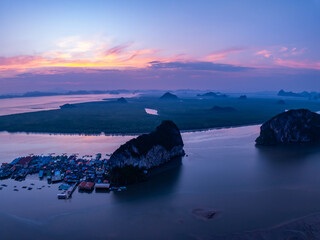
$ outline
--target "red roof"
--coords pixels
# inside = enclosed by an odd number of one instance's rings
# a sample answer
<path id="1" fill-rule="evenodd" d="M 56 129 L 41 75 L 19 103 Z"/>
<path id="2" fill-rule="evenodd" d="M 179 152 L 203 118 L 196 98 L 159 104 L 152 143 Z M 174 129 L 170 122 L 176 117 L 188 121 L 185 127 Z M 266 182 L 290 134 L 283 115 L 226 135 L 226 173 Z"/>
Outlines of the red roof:
<path id="1" fill-rule="evenodd" d="M 83 181 L 79 184 L 79 188 L 82 189 L 89 190 L 93 189 L 94 185 L 96 185 L 92 182 L 87 182 Z"/>

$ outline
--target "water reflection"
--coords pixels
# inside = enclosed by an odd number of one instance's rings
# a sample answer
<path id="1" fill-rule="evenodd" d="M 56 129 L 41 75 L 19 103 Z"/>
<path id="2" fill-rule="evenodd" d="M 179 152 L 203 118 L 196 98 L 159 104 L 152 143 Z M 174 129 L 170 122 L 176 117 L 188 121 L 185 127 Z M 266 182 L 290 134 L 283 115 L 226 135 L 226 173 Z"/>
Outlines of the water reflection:
<path id="1" fill-rule="evenodd" d="M 303 191 L 318 191 L 318 187 L 320 183 L 320 177 L 317 170 L 320 168 L 320 149 L 318 144 L 302 144 L 300 145 L 274 146 L 270 146 L 256 147 L 258 160 L 259 158 L 258 172 L 260 173 L 259 180 L 260 184 L 267 185 L 279 188 Z"/>
<path id="2" fill-rule="evenodd" d="M 166 169 L 161 172 L 156 173 L 150 177 L 147 181 L 134 184 L 128 186 L 128 190 L 124 192 L 115 192 L 112 196 L 115 201 L 125 201 L 132 202 L 141 201 L 145 201 L 150 198 L 158 198 L 162 196 L 167 196 L 175 192 L 179 184 L 180 179 L 183 171 L 182 158 L 178 159 L 174 160 L 176 162 L 169 168 L 171 169 Z"/>
<path id="3" fill-rule="evenodd" d="M 257 151 L 262 160 L 267 160 L 270 164 L 274 164 L 277 166 L 285 165 L 290 164 L 290 165 L 295 164 L 303 164 L 306 160 L 308 156 L 311 156 L 320 153 L 320 145 L 318 144 L 295 144 L 293 145 L 288 145 L 266 146 L 256 146 Z"/>

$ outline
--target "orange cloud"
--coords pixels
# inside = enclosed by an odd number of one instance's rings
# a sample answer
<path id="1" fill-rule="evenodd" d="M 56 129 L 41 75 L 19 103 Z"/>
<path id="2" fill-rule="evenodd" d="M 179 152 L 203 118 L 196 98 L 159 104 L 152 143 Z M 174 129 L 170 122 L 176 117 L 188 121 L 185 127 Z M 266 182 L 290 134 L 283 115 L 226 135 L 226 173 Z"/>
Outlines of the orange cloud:
<path id="1" fill-rule="evenodd" d="M 261 50 L 254 48 L 230 48 L 214 52 L 203 58 L 196 58 L 183 54 L 166 57 L 161 56 L 159 50 L 155 49 L 134 49 L 134 43 L 127 43 L 115 46 L 110 44 L 110 40 L 98 38 L 91 40 L 82 40 L 77 36 L 58 40 L 60 41 L 56 42 L 56 49 L 37 55 L 25 55 L 10 57 L 0 57 L 0 77 L 8 77 L 27 72 L 53 74 L 66 72 L 77 69 L 78 73 L 82 69 L 88 72 L 92 69 L 122 69 L 143 68 L 150 67 L 150 62 L 158 61 L 162 63 L 177 62 L 205 62 L 231 64 L 241 67 L 258 68 L 290 67 L 295 68 L 306 68 L 319 69 L 319 63 L 315 63 L 302 61 L 293 61 L 293 58 L 304 53 L 305 49 L 290 48 L 283 46 L 275 46 Z M 254 58 L 251 56 L 262 56 L 265 58 Z M 230 55 L 233 55 L 231 59 Z"/>
<path id="2" fill-rule="evenodd" d="M 26 55 L 11 57 L 4 57 L 0 58 L 0 74 L 7 74 L 10 70 L 14 76 L 15 73 L 27 72 L 34 69 L 59 67 L 88 68 L 101 68 L 105 69 L 112 68 L 139 68 L 146 67 L 150 61 L 159 60 L 165 60 L 156 56 L 157 50 L 150 49 L 132 50 L 128 49 L 129 45 L 121 45 L 107 49 L 100 49 L 89 52 L 79 53 L 79 51 L 64 52 L 60 50 L 47 52 L 36 56 Z"/>

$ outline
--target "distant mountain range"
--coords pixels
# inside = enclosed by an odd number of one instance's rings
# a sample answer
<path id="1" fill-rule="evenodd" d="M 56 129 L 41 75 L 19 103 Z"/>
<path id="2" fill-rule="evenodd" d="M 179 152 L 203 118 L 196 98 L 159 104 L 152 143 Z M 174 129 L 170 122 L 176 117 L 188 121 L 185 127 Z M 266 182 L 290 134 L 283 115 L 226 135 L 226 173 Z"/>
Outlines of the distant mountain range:
<path id="1" fill-rule="evenodd" d="M 289 91 L 287 92 L 282 89 L 278 92 L 278 96 L 291 97 L 301 97 L 306 98 L 315 99 L 315 100 L 320 98 L 320 93 L 316 92 L 309 92 L 305 91 L 300 93 L 297 93 Z"/>
<path id="2" fill-rule="evenodd" d="M 96 90 L 88 91 L 84 90 L 80 90 L 78 91 L 70 91 L 61 93 L 53 92 L 42 92 L 38 91 L 28 92 L 25 93 L 20 95 L 16 94 L 6 95 L 0 95 L 0 99 L 13 98 L 32 97 L 52 96 L 67 95 L 79 95 L 98 94 L 113 94 L 128 93 L 132 91 L 126 90 L 105 90 L 107 91 L 100 90 Z"/>

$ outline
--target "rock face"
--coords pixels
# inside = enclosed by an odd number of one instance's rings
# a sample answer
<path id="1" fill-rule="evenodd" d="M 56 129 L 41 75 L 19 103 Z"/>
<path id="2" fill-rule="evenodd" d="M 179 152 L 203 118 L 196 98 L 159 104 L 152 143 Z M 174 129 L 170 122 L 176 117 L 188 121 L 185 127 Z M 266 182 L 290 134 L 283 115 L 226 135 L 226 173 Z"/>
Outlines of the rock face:
<path id="1" fill-rule="evenodd" d="M 291 110 L 277 115 L 268 121 L 263 124 L 260 129 L 260 136 L 256 140 L 256 144 L 261 145 L 290 144 L 288 143 L 299 143 L 316 142 L 320 140 L 320 115 L 305 109 L 299 109 L 297 110 Z"/>
<path id="2" fill-rule="evenodd" d="M 112 172 L 117 172 L 118 175 L 122 175 L 120 169 L 126 169 L 126 174 L 130 168 L 130 174 L 132 174 L 132 169 L 139 170 L 148 170 L 164 164 L 176 157 L 180 157 L 185 154 L 183 148 L 184 145 L 178 127 L 171 121 L 163 121 L 156 129 L 156 130 L 148 134 L 144 134 L 127 142 L 115 151 L 110 158 L 109 163 L 112 176 Z"/>

